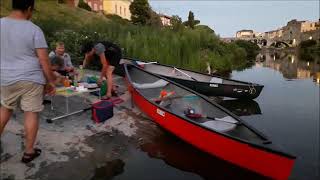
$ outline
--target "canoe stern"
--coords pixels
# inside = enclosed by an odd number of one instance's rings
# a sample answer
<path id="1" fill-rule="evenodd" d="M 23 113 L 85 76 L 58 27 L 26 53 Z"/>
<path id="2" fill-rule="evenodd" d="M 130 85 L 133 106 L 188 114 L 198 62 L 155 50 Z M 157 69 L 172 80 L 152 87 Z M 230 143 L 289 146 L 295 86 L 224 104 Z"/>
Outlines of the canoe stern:
<path id="1" fill-rule="evenodd" d="M 186 120 L 184 120 L 165 110 L 158 107 L 144 98 L 138 91 L 132 87 L 128 87 L 131 91 L 133 100 L 138 107 L 147 115 L 162 127 L 174 134 L 183 140 L 204 151 L 212 155 L 220 158 L 244 168 L 274 179 L 288 179 L 294 164 L 294 158 L 287 157 L 264 149 L 258 148 L 252 145 L 241 142 L 227 137 L 196 125 Z"/>

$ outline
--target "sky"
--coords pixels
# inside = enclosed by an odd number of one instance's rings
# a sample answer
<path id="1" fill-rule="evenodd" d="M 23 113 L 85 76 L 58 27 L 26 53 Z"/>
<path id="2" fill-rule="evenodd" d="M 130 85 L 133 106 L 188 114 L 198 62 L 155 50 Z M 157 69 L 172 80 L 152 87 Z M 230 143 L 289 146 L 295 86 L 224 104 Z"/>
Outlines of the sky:
<path id="1" fill-rule="evenodd" d="M 156 12 L 168 15 L 177 15 L 181 17 L 183 21 L 187 20 L 189 10 L 194 11 L 195 18 L 201 21 L 201 24 L 207 25 L 213 29 L 222 37 L 234 37 L 236 32 L 243 29 L 251 29 L 258 32 L 264 32 L 273 30 L 285 26 L 287 22 L 293 19 L 302 20 L 310 20 L 315 21 L 319 19 L 319 0 L 307 0 L 303 1 L 291 0 L 287 1 L 283 0 L 277 0 L 273 1 L 265 0 L 245 1 L 241 0 L 233 1 L 228 0 L 223 1 L 211 0 L 202 1 L 192 0 L 149 0 L 150 5 Z"/>

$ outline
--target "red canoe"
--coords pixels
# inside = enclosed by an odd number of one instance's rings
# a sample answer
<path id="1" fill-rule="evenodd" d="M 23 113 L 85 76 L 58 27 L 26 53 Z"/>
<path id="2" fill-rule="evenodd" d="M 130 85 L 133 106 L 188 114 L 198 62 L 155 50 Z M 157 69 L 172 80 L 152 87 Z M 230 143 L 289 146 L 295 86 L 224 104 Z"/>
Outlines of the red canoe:
<path id="1" fill-rule="evenodd" d="M 125 65 L 126 76 L 134 103 L 147 115 L 162 127 L 174 134 L 183 140 L 208 153 L 237 165 L 273 179 L 288 179 L 294 164 L 295 157 L 289 154 L 278 150 L 272 142 L 261 133 L 221 106 L 201 95 L 187 88 L 169 80 L 151 73 L 132 65 Z"/>

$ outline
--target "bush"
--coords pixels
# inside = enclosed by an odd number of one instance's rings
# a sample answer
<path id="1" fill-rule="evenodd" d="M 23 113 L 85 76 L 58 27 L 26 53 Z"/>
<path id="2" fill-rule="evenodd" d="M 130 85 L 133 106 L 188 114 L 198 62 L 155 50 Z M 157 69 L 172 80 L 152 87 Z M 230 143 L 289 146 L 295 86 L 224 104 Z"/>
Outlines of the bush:
<path id="1" fill-rule="evenodd" d="M 298 47 L 298 54 L 300 59 L 303 60 L 309 61 L 313 60 L 316 56 L 319 57 L 320 57 L 320 42 L 316 43 L 318 42 L 314 40 L 306 40 L 301 42 Z"/>
<path id="2" fill-rule="evenodd" d="M 65 4 L 66 2 L 66 0 L 58 0 L 58 3 L 61 4 Z"/>
<path id="3" fill-rule="evenodd" d="M 307 41 L 302 41 L 299 45 L 299 47 L 303 49 L 304 48 L 309 48 L 315 46 L 317 43 L 317 41 L 313 40 L 305 40 Z"/>
<path id="4" fill-rule="evenodd" d="M 121 24 L 128 24 L 131 22 L 129 20 L 125 19 L 120 16 L 112 14 L 105 14 L 105 17 L 115 22 L 117 22 Z"/>
<path id="5" fill-rule="evenodd" d="M 249 41 L 241 40 L 237 40 L 236 39 L 235 44 L 238 46 L 244 49 L 247 55 L 246 56 L 247 59 L 255 59 L 255 58 L 260 50 L 259 46 L 256 44 Z"/>

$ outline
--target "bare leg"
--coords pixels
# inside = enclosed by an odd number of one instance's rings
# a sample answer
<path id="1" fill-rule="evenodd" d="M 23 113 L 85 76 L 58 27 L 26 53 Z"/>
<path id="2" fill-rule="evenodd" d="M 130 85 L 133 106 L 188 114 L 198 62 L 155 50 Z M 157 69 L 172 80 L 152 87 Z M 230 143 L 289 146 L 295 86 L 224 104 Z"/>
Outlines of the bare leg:
<path id="1" fill-rule="evenodd" d="M 1 105 L 0 116 L 0 136 L 1 136 L 4 129 L 11 116 L 13 111 L 2 106 Z"/>
<path id="2" fill-rule="evenodd" d="M 112 74 L 113 72 L 113 68 L 108 68 L 107 75 L 107 92 L 106 96 L 109 97 L 113 96 L 112 95 L 113 82 L 113 78 Z"/>
<path id="3" fill-rule="evenodd" d="M 28 153 L 34 153 L 34 145 L 36 138 L 38 130 L 39 123 L 38 118 L 38 113 L 34 112 L 25 112 L 24 115 L 25 122 L 24 122 L 26 142 L 26 148 L 25 152 Z"/>

